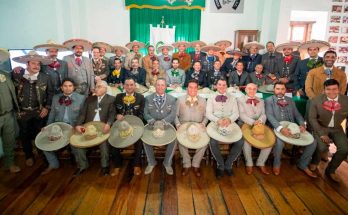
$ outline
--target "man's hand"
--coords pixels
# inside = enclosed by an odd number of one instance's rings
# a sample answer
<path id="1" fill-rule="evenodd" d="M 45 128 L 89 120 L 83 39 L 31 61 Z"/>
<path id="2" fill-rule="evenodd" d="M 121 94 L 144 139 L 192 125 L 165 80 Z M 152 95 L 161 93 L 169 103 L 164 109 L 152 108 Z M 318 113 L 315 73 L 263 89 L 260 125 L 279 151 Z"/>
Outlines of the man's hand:
<path id="1" fill-rule="evenodd" d="M 48 109 L 46 108 L 42 108 L 41 112 L 40 113 L 40 118 L 42 118 L 46 117 L 48 113 Z"/>
<path id="2" fill-rule="evenodd" d="M 105 124 L 104 128 L 103 129 L 103 133 L 105 134 L 109 132 L 111 127 L 110 126 L 109 124 Z"/>
<path id="3" fill-rule="evenodd" d="M 286 128 L 282 128 L 280 131 L 283 135 L 287 137 L 291 136 L 291 132 L 290 129 Z"/>
<path id="4" fill-rule="evenodd" d="M 300 132 L 303 133 L 306 131 L 306 127 L 302 125 L 303 126 L 299 126 L 300 128 Z"/>
<path id="5" fill-rule="evenodd" d="M 21 71 L 22 70 L 25 68 L 19 66 L 17 68 L 16 66 L 13 70 L 14 73 L 19 74 Z"/>
<path id="6" fill-rule="evenodd" d="M 117 114 L 116 116 L 116 120 L 121 121 L 125 118 L 124 117 L 122 114 Z"/>
<path id="7" fill-rule="evenodd" d="M 82 126 L 76 126 L 75 129 L 76 132 L 80 134 L 85 132 L 85 128 Z"/>
<path id="8" fill-rule="evenodd" d="M 320 136 L 320 138 L 325 144 L 329 145 L 332 141 L 329 137 L 330 136 L 324 135 L 322 136 Z"/>

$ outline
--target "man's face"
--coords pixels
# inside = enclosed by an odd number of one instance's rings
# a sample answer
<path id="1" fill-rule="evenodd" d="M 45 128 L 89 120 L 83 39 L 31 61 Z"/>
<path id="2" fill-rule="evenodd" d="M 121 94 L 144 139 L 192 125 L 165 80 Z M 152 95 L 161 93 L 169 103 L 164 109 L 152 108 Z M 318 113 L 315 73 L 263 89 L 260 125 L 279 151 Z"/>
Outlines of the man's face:
<path id="1" fill-rule="evenodd" d="M 27 65 L 27 69 L 30 73 L 34 73 L 35 74 L 39 72 L 41 67 L 40 66 L 40 61 L 28 61 Z"/>
<path id="2" fill-rule="evenodd" d="M 255 70 L 257 73 L 261 73 L 263 69 L 263 66 L 261 64 L 257 64 L 259 65 L 256 65 Z"/>
<path id="3" fill-rule="evenodd" d="M 335 62 L 337 58 L 335 54 L 331 53 L 327 53 L 324 57 L 324 64 L 326 67 L 330 67 L 330 68 L 334 65 L 334 61 Z"/>
<path id="4" fill-rule="evenodd" d="M 236 60 L 242 59 L 241 58 L 242 56 L 240 54 L 236 53 L 233 55 L 233 59 Z"/>
<path id="5" fill-rule="evenodd" d="M 267 51 L 273 53 L 275 50 L 275 48 L 273 44 L 272 43 L 268 43 L 266 46 Z"/>
<path id="6" fill-rule="evenodd" d="M 107 50 L 103 47 L 101 47 L 100 50 L 100 56 L 103 57 L 105 55 L 106 51 Z"/>
<path id="7" fill-rule="evenodd" d="M 74 92 L 75 88 L 72 82 L 68 81 L 65 81 L 61 87 L 61 89 L 64 95 L 70 95 Z"/>
<path id="8" fill-rule="evenodd" d="M 308 55 L 312 58 L 316 58 L 317 57 L 319 52 L 319 48 L 315 47 L 310 47 L 307 49 Z"/>
<path id="9" fill-rule="evenodd" d="M 217 83 L 216 87 L 218 92 L 221 94 L 224 94 L 226 92 L 227 88 L 227 84 L 225 80 L 219 80 Z"/>
<path id="10" fill-rule="evenodd" d="M 331 99 L 335 99 L 338 96 L 339 92 L 339 87 L 336 85 L 332 85 L 325 87 L 324 92 L 327 97 Z"/>
<path id="11" fill-rule="evenodd" d="M 123 85 L 125 90 L 127 94 L 132 94 L 134 93 L 136 88 L 136 84 L 134 80 L 129 79 L 125 81 L 124 85 Z"/>
<path id="12" fill-rule="evenodd" d="M 215 61 L 213 67 L 215 68 L 213 69 L 219 71 L 221 67 L 221 62 L 219 61 Z"/>
<path id="13" fill-rule="evenodd" d="M 201 48 L 201 47 L 198 43 L 196 44 L 195 44 L 194 48 L 196 52 L 200 52 Z"/>
<path id="14" fill-rule="evenodd" d="M 286 88 L 285 85 L 280 84 L 276 84 L 278 85 L 275 85 L 274 90 L 274 94 L 278 97 L 282 97 L 284 96 L 286 92 Z"/>
<path id="15" fill-rule="evenodd" d="M 152 65 L 153 69 L 157 69 L 155 70 L 159 69 L 159 61 L 155 60 L 156 61 L 152 61 Z"/>
<path id="16" fill-rule="evenodd" d="M 84 50 L 83 46 L 77 45 L 75 45 L 73 49 L 74 51 L 75 56 L 79 57 L 82 56 Z"/>
<path id="17" fill-rule="evenodd" d="M 244 66 L 242 62 L 238 62 L 236 65 L 236 69 L 239 71 L 243 71 Z"/>
<path id="18" fill-rule="evenodd" d="M 251 46 L 249 50 L 250 54 L 257 54 L 258 50 L 258 47 L 254 45 L 252 46 Z"/>
<path id="19" fill-rule="evenodd" d="M 245 89 L 246 95 L 249 97 L 254 98 L 256 94 L 257 90 L 257 86 L 254 84 L 248 84 Z"/>
<path id="20" fill-rule="evenodd" d="M 187 88 L 187 92 L 190 97 L 196 97 L 198 93 L 198 87 L 197 83 L 189 83 Z"/>
<path id="21" fill-rule="evenodd" d="M 179 61 L 177 60 L 173 60 L 172 65 L 173 68 L 176 69 L 179 67 Z"/>
<path id="22" fill-rule="evenodd" d="M 132 68 L 134 69 L 138 69 L 139 65 L 139 63 L 138 59 L 133 59 L 132 62 Z"/>
<path id="23" fill-rule="evenodd" d="M 193 66 L 193 69 L 196 71 L 200 71 L 201 69 L 201 64 L 199 62 L 195 62 Z"/>
<path id="24" fill-rule="evenodd" d="M 120 60 L 115 60 L 114 65 L 116 69 L 120 69 L 122 64 Z"/>
<path id="25" fill-rule="evenodd" d="M 132 50 L 136 53 L 138 53 L 139 49 L 139 46 L 138 45 L 134 45 L 132 48 Z"/>
<path id="26" fill-rule="evenodd" d="M 186 46 L 184 45 L 180 45 L 178 46 L 179 52 L 184 52 L 186 48 Z"/>
<path id="27" fill-rule="evenodd" d="M 214 54 L 214 50 L 210 49 L 209 49 L 207 53 L 210 57 L 211 56 Z"/>
<path id="28" fill-rule="evenodd" d="M 154 47 L 149 47 L 148 50 L 148 54 L 151 56 L 155 55 L 154 54 Z"/>
<path id="29" fill-rule="evenodd" d="M 117 49 L 115 51 L 116 56 L 122 56 L 123 52 L 121 51 L 123 50 Z"/>
<path id="30" fill-rule="evenodd" d="M 162 50 L 162 54 L 165 56 L 167 56 L 169 52 L 168 48 L 163 48 Z"/>
<path id="31" fill-rule="evenodd" d="M 48 56 L 53 59 L 56 59 L 58 55 L 58 49 L 50 48 L 51 49 L 47 49 L 46 52 L 47 56 Z"/>
<path id="32" fill-rule="evenodd" d="M 291 53 L 293 52 L 293 49 L 291 48 L 284 48 L 283 51 L 284 56 L 288 56 L 292 54 Z"/>
<path id="33" fill-rule="evenodd" d="M 156 91 L 157 94 L 162 95 L 165 93 L 166 85 L 166 81 L 161 79 L 159 80 L 157 80 L 155 85 Z"/>
<path id="34" fill-rule="evenodd" d="M 106 86 L 104 86 L 100 81 L 96 83 L 95 91 L 95 95 L 99 97 L 100 96 L 102 96 L 106 94 L 107 90 Z"/>
<path id="35" fill-rule="evenodd" d="M 92 52 L 94 60 L 95 59 L 99 59 L 101 56 L 100 50 L 98 48 L 94 48 Z"/>

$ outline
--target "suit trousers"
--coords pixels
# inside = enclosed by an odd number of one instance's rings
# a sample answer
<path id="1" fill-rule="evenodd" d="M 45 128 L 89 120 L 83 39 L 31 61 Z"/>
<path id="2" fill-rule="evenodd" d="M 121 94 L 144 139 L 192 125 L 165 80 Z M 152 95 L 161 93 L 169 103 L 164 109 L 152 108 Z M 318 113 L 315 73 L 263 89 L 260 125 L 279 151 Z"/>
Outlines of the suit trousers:
<path id="1" fill-rule="evenodd" d="M 179 145 L 179 150 L 183 159 L 183 167 L 186 168 L 190 168 L 191 166 L 197 168 L 201 167 L 200 166 L 201 161 L 208 146 L 207 145 L 201 148 L 197 149 L 196 150 L 194 155 L 192 159 L 192 165 L 191 162 L 191 157 L 189 154 L 188 148 L 180 144 Z"/>
<path id="2" fill-rule="evenodd" d="M 177 143 L 178 142 L 174 141 L 173 142 L 167 145 L 166 148 L 165 157 L 163 163 L 164 166 L 167 167 L 171 167 L 172 163 L 172 159 L 174 155 L 176 148 Z M 150 166 L 154 166 L 158 163 L 157 162 L 155 159 L 154 151 L 152 146 L 145 143 L 143 145 L 147 157 L 148 165 Z"/>
<path id="3" fill-rule="evenodd" d="M 335 173 L 336 170 L 342 162 L 348 155 L 348 145 L 346 136 L 342 130 L 333 129 L 329 129 L 329 136 L 333 141 L 337 149 L 335 154 L 333 156 L 326 169 L 326 172 L 329 174 Z M 328 151 L 329 146 L 323 142 L 321 140 L 318 134 L 314 134 L 314 136 L 318 143 L 316 150 L 313 156 L 312 163 L 313 164 L 318 165 L 321 159 L 321 153 L 327 151 Z"/>
<path id="4" fill-rule="evenodd" d="M 4 163 L 5 167 L 8 167 L 14 164 L 14 157 L 15 137 L 15 129 L 16 131 L 14 112 L 10 112 L 0 116 L 0 129 L 1 137 L 3 145 L 4 157 Z"/>
<path id="5" fill-rule="evenodd" d="M 212 138 L 211 138 L 209 146 L 212 154 L 217 163 L 217 168 L 221 170 L 228 169 L 232 169 L 232 165 L 235 160 L 237 159 L 240 154 L 241 153 L 244 142 L 243 138 L 232 144 L 231 143 L 231 148 L 229 153 L 225 162 L 224 163 L 224 159 L 220 151 L 220 145 L 218 141 Z"/>
<path id="6" fill-rule="evenodd" d="M 136 167 L 140 167 L 141 165 L 141 159 L 143 143 L 140 139 L 134 144 L 134 157 L 132 163 L 133 166 Z M 123 159 L 121 153 L 121 149 L 110 146 L 111 147 L 110 152 L 112 159 L 113 164 L 114 162 L 114 167 L 116 168 L 120 168 L 122 165 Z"/>
<path id="7" fill-rule="evenodd" d="M 252 146 L 246 141 L 245 140 L 243 147 L 243 153 L 245 158 L 246 166 L 253 166 L 252 153 Z M 267 161 L 269 155 L 272 150 L 272 147 L 268 147 L 270 148 L 265 148 L 260 150 L 260 153 L 257 160 L 256 165 L 257 166 L 265 166 L 265 162 Z"/>
<path id="8" fill-rule="evenodd" d="M 59 168 L 59 161 L 58 159 L 55 151 L 43 151 L 43 153 L 45 156 L 48 162 L 48 168 L 56 169 Z"/>
<path id="9" fill-rule="evenodd" d="M 87 169 L 89 166 L 88 161 L 86 155 L 86 151 L 89 149 L 81 148 L 77 148 L 73 146 L 71 146 L 73 152 L 77 163 L 78 164 L 78 168 L 83 169 Z M 104 168 L 109 167 L 109 153 L 108 144 L 109 143 L 105 142 L 99 145 L 101 157 L 101 167 Z"/>

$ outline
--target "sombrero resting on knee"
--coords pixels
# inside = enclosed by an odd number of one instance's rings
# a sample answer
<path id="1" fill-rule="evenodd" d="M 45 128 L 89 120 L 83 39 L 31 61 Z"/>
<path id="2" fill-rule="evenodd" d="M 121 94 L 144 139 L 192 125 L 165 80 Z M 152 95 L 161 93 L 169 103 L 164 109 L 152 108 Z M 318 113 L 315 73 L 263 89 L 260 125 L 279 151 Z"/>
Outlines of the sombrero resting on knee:
<path id="1" fill-rule="evenodd" d="M 87 148 L 96 146 L 101 144 L 106 141 L 109 137 L 110 136 L 110 132 L 104 134 L 103 130 L 105 125 L 105 123 L 98 121 L 94 121 L 84 124 L 83 126 L 85 129 L 83 133 L 79 133 L 75 132 L 70 138 L 70 144 L 75 147 L 80 148 Z"/>

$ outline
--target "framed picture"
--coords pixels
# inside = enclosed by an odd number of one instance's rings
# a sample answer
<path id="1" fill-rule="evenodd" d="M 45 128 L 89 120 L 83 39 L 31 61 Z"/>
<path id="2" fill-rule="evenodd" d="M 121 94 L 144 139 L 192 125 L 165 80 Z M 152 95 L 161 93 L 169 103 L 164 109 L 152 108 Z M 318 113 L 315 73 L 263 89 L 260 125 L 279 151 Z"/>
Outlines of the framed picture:
<path id="1" fill-rule="evenodd" d="M 241 49 L 239 50 L 243 50 L 243 48 L 244 44 L 250 42 L 254 41 L 258 41 L 259 39 L 260 31 L 256 30 L 239 30 L 235 31 L 235 42 L 234 40 L 235 47 Z"/>
<path id="2" fill-rule="evenodd" d="M 341 17 L 342 16 L 331 16 L 330 18 L 330 22 L 333 23 L 340 23 Z"/>
<path id="3" fill-rule="evenodd" d="M 342 21 L 342 23 L 348 23 L 348 16 L 343 16 Z"/>
<path id="4" fill-rule="evenodd" d="M 328 38 L 328 42 L 331 43 L 337 43 L 338 41 L 338 36 L 331 36 Z"/>
<path id="5" fill-rule="evenodd" d="M 339 33 L 339 26 L 330 26 L 329 29 L 329 33 Z"/>
<path id="6" fill-rule="evenodd" d="M 341 5 L 332 5 L 332 12 L 335 13 L 341 13 L 343 8 L 343 6 Z"/>
<path id="7" fill-rule="evenodd" d="M 346 63 L 347 61 L 347 56 L 339 56 L 337 59 L 337 63 Z"/>
<path id="8" fill-rule="evenodd" d="M 348 46 L 341 46 L 343 47 L 339 47 L 338 52 L 341 53 L 348 53 Z"/>
<path id="9" fill-rule="evenodd" d="M 343 43 L 348 44 L 348 36 L 341 36 L 340 39 L 340 43 Z"/>

